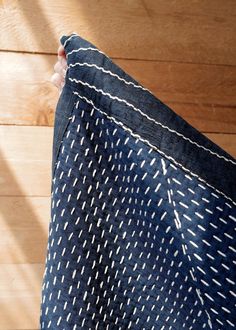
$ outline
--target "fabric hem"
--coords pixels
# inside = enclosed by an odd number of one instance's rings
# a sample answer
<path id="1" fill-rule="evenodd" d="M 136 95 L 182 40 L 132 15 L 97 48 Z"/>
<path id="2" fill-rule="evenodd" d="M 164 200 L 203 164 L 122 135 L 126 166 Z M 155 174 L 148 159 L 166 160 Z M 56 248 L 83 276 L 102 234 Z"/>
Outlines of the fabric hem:
<path id="1" fill-rule="evenodd" d="M 200 177 L 204 181 L 230 199 L 234 204 L 236 199 L 236 194 L 233 182 L 236 182 L 235 160 L 223 150 L 195 129 L 166 105 L 158 99 L 147 89 L 141 85 L 131 77 L 122 69 L 115 64 L 110 58 L 89 42 L 75 34 L 68 36 L 63 36 L 60 43 L 64 44 L 69 68 L 66 75 L 66 84 L 73 93 L 77 93 L 86 97 L 93 102 L 94 105 L 106 112 L 107 115 L 121 122 L 135 133 L 139 135 L 162 152 L 174 160 L 184 168 Z"/>

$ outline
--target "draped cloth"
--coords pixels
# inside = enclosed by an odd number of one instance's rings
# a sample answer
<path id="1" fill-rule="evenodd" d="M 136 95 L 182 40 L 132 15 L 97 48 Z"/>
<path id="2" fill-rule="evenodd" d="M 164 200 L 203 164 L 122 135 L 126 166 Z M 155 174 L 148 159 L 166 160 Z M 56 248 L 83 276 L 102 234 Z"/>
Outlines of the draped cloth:
<path id="1" fill-rule="evenodd" d="M 65 49 L 68 66 L 64 85 L 56 107 L 52 156 L 51 207 L 51 218 L 49 223 L 47 251 L 42 286 L 42 296 L 40 314 L 40 329 L 85 329 L 97 330 L 156 329 L 234 329 L 236 324 L 236 246 L 235 242 L 236 216 L 236 160 L 195 129 L 143 86 L 123 70 L 95 45 L 74 33 L 59 39 Z"/>

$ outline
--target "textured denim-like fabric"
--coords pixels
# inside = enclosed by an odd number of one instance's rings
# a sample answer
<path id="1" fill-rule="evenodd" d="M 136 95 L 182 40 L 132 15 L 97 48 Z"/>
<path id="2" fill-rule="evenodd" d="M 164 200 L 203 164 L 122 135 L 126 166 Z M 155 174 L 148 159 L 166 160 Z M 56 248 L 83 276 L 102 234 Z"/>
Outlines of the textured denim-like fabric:
<path id="1" fill-rule="evenodd" d="M 69 67 L 66 76 L 66 83 L 60 96 L 56 110 L 53 147 L 51 218 L 49 225 L 47 255 L 43 280 L 40 322 L 40 329 L 153 329 L 234 329 L 236 322 L 236 266 L 235 225 L 236 221 L 235 160 L 225 152 L 198 132 L 114 63 L 96 47 L 76 34 L 60 38 L 65 47 Z"/>

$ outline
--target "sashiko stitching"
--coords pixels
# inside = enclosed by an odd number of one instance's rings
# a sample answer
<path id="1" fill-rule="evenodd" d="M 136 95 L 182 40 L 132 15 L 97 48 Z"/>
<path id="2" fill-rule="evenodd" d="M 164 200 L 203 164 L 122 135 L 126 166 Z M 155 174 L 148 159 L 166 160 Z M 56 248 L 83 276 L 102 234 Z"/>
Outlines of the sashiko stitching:
<path id="1" fill-rule="evenodd" d="M 99 100 L 100 95 L 112 102 L 111 109 L 122 102 L 129 112 L 138 112 L 143 117 L 138 124 L 146 126 L 150 120 L 150 116 L 132 104 L 117 90 L 115 95 L 108 91 L 110 86 L 105 80 L 118 81 L 126 86 L 149 92 L 146 88 L 127 78 L 96 63 L 80 62 L 80 52 L 93 53 L 108 58 L 104 53 L 75 34 L 62 38 L 69 63 L 66 86 L 74 101 L 61 139 L 53 168 L 51 210 L 45 270 L 43 279 L 40 324 L 40 329 L 106 329 L 151 329 L 234 329 L 236 324 L 236 266 L 235 251 L 236 208 L 234 198 L 214 185 L 213 181 L 204 179 L 190 168 L 176 160 L 174 154 L 168 154 L 163 146 L 158 147 L 133 130 L 133 126 L 109 112 L 103 102 Z M 161 127 L 164 133 L 168 131 L 177 136 L 183 143 L 194 144 L 200 153 L 231 166 L 235 165 L 235 160 L 226 154 L 199 142 L 156 120 L 156 131 Z M 104 89 L 81 79 L 80 72 L 82 67 L 93 77 L 97 71 L 104 77 Z M 92 98 L 87 91 L 92 90 Z"/>

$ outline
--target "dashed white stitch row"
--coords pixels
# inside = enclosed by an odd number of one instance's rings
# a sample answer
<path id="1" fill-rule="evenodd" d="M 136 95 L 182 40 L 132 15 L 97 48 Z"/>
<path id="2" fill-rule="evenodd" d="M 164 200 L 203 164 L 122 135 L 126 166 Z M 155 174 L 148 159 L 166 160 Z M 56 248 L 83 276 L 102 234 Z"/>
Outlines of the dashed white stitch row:
<path id="1" fill-rule="evenodd" d="M 151 149 L 150 148 L 150 150 L 151 150 Z M 205 190 L 205 187 L 204 188 Z M 212 195 L 213 195 L 213 194 L 212 193 Z"/>
<path id="2" fill-rule="evenodd" d="M 155 150 L 166 158 L 170 160 L 180 167 L 185 171 L 189 173 L 194 177 L 195 177 L 200 181 L 202 182 L 215 191 L 223 196 L 230 201 L 234 205 L 236 205 L 236 201 L 235 201 L 220 191 L 193 172 L 188 169 L 181 164 L 176 161 L 173 157 L 169 156 L 155 146 L 151 144 L 148 140 L 144 139 L 139 135 L 126 126 L 121 122 L 120 122 L 113 117 L 110 116 L 105 112 L 96 107 L 92 101 L 87 99 L 86 97 L 79 95 L 79 93 L 75 91 L 73 91 L 73 93 L 90 104 L 98 111 L 103 114 L 109 119 L 116 123 L 116 124 L 120 126 L 126 131 L 127 131 L 133 136 L 138 138 L 143 142 L 147 144 L 153 149 Z"/>
<path id="3" fill-rule="evenodd" d="M 86 62 L 80 63 L 81 62 L 77 62 L 69 65 L 68 68 L 78 66 L 76 65 L 83 67 L 83 66 L 94 67 L 97 69 L 114 77 L 128 85 L 132 85 L 133 87 L 147 91 L 151 92 L 146 88 L 145 88 L 140 85 L 138 85 L 130 81 L 128 81 L 122 78 L 118 75 L 114 73 L 109 70 L 107 70 L 102 67 L 100 67 L 95 64 L 91 64 Z"/>
<path id="4" fill-rule="evenodd" d="M 134 110 L 139 113 L 150 121 L 151 121 L 165 129 L 173 133 L 194 145 L 198 146 L 197 147 L 202 149 L 217 157 L 233 164 L 236 165 L 236 162 L 221 155 L 201 145 L 180 133 L 157 121 L 146 114 L 141 110 L 125 100 L 126 99 L 120 99 L 119 97 L 111 95 L 110 93 L 105 92 L 101 89 L 99 89 L 95 86 L 89 84 L 89 83 L 79 80 L 78 79 L 69 77 L 68 79 L 72 82 L 74 82 L 78 84 L 81 84 L 95 90 L 105 96 L 107 96 L 112 99 L 125 104 L 130 107 Z"/>
<path id="5" fill-rule="evenodd" d="M 178 230 L 181 228 L 181 224 L 178 213 L 175 208 L 176 203 L 175 202 L 173 198 L 173 191 L 172 189 L 168 190 L 167 188 L 167 192 L 171 191 L 169 195 L 171 203 L 173 205 L 175 218 L 174 219 L 177 230 Z M 204 300 L 202 297 L 201 292 L 199 288 L 196 288 L 196 292 L 199 299 L 203 307 L 208 319 L 208 323 L 210 328 L 212 329 L 212 323 L 211 318 L 204 306 Z M 187 246 L 183 243 L 181 243 L 181 244 L 184 256 L 185 255 L 187 254 L 190 261 L 192 263 L 191 257 L 190 256 L 187 251 Z M 191 271 L 190 269 L 190 274 L 194 281 L 197 282 L 197 278 L 194 275 L 195 270 L 193 267 Z M 183 232 L 182 231 L 181 236 L 184 242 L 185 241 L 185 237 Z M 170 187 L 170 180 L 168 177 L 167 182 Z M 164 160 L 163 159 L 163 164 L 165 164 Z M 197 256 L 200 258 L 198 255 Z"/>

